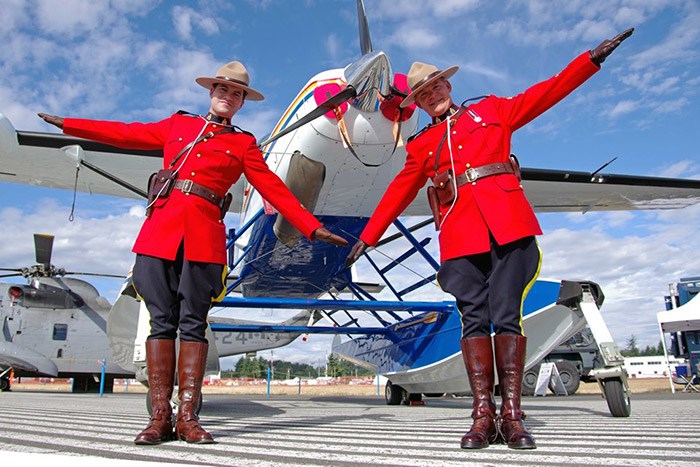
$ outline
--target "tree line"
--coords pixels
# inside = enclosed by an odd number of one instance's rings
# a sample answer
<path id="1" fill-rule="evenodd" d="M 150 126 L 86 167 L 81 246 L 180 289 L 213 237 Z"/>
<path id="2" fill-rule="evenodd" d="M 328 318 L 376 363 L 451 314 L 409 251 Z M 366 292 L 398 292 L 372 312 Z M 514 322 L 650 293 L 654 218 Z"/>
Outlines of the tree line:
<path id="1" fill-rule="evenodd" d="M 267 378 L 269 367 L 271 378 L 281 380 L 298 377 L 303 378 L 313 378 L 322 376 L 335 377 L 355 376 L 360 377 L 374 376 L 373 372 L 336 357 L 329 355 L 325 365 L 315 367 L 309 364 L 290 362 L 282 360 L 271 361 L 261 357 L 254 358 L 242 357 L 236 364 L 235 369 L 229 369 L 221 372 L 221 378 Z"/>
<path id="2" fill-rule="evenodd" d="M 619 352 L 625 357 L 655 356 L 664 356 L 664 350 L 662 342 L 660 339 L 657 346 L 647 345 L 644 349 L 640 349 L 638 346 L 637 338 L 633 333 L 626 342 L 626 347 Z"/>

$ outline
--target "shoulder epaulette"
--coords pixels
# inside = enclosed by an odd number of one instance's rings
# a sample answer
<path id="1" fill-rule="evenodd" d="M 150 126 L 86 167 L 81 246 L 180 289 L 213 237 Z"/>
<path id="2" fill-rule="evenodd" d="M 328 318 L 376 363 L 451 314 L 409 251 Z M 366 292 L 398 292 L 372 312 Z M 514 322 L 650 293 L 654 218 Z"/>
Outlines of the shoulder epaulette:
<path id="1" fill-rule="evenodd" d="M 417 137 L 433 125 L 431 124 L 427 124 L 427 125 L 412 135 L 407 139 L 407 143 L 411 142 L 411 141 Z"/>
<path id="2" fill-rule="evenodd" d="M 178 110 L 176 113 L 180 115 L 186 115 L 196 117 L 200 116 L 198 115 L 188 111 L 182 110 Z"/>
<path id="3" fill-rule="evenodd" d="M 251 132 L 244 130 L 237 126 L 233 125 L 230 126 L 234 129 L 234 131 L 242 133 L 255 137 Z"/>
<path id="4" fill-rule="evenodd" d="M 479 100 L 483 99 L 488 97 L 488 95 L 484 95 L 480 96 L 474 97 L 464 100 L 460 105 L 460 107 L 465 107 L 465 105 L 467 102 Z"/>

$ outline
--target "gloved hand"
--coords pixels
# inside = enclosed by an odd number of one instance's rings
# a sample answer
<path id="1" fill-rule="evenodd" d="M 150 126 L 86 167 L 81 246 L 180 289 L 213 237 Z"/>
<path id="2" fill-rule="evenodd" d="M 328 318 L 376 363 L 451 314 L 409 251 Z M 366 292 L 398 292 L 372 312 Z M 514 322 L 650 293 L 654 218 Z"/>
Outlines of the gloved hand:
<path id="1" fill-rule="evenodd" d="M 48 123 L 49 123 L 61 129 L 63 128 L 64 118 L 43 113 L 38 113 L 38 116 Z"/>
<path id="2" fill-rule="evenodd" d="M 359 259 L 359 258 L 365 251 L 368 245 L 364 241 L 360 240 L 352 247 L 351 251 L 347 257 L 344 265 L 346 268 L 350 266 Z"/>
<path id="3" fill-rule="evenodd" d="M 594 49 L 590 50 L 590 58 L 595 64 L 600 65 L 620 44 L 623 41 L 633 34 L 634 28 L 630 28 L 610 40 L 605 40 L 598 46 Z"/>
<path id="4" fill-rule="evenodd" d="M 333 234 L 328 230 L 324 226 L 315 230 L 312 235 L 312 240 L 317 239 L 321 241 L 339 246 L 347 246 L 349 245 L 348 241 L 341 237 Z"/>

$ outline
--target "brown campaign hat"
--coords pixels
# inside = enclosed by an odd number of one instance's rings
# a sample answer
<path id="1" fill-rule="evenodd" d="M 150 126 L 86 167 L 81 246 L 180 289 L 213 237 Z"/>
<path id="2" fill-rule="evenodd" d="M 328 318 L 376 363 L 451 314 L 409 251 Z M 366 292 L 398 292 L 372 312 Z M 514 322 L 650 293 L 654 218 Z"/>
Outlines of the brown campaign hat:
<path id="1" fill-rule="evenodd" d="M 204 88 L 210 89 L 213 84 L 225 84 L 234 86 L 243 89 L 247 93 L 245 99 L 254 101 L 263 100 L 264 96 L 259 92 L 249 87 L 250 79 L 246 69 L 239 61 L 232 61 L 219 68 L 215 77 L 198 77 L 195 81 Z"/>
<path id="2" fill-rule="evenodd" d="M 447 79 L 454 75 L 459 68 L 458 66 L 453 66 L 443 70 L 439 70 L 436 66 L 419 62 L 414 62 L 409 71 L 407 77 L 409 87 L 411 91 L 406 98 L 404 98 L 399 107 L 406 107 L 410 105 L 414 102 L 416 94 L 439 78 L 443 78 Z"/>

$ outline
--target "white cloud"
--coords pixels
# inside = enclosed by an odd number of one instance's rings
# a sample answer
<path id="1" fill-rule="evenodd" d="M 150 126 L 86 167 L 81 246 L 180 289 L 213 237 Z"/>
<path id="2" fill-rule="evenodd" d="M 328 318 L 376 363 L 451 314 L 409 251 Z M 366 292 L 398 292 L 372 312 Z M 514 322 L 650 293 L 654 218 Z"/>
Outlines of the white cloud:
<path id="1" fill-rule="evenodd" d="M 613 108 L 605 113 L 612 118 L 615 118 L 635 111 L 638 107 L 639 103 L 635 101 L 631 101 L 622 101 L 617 103 Z"/>

